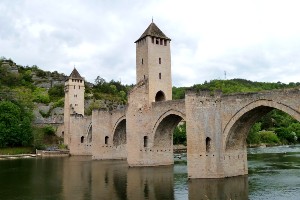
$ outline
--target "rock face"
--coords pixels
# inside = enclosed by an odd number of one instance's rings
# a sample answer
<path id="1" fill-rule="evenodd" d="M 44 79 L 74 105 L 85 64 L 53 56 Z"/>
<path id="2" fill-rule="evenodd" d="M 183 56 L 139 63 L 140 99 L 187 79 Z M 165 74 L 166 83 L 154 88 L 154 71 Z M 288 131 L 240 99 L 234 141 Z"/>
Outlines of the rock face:
<path id="1" fill-rule="evenodd" d="M 34 114 L 35 118 L 34 123 L 37 124 L 63 124 L 64 120 L 63 121 L 64 113 L 64 109 L 61 107 L 52 108 L 53 104 L 53 103 L 48 104 L 50 105 L 40 104 L 36 104 L 36 108 L 34 110 Z"/>
<path id="2" fill-rule="evenodd" d="M 35 85 L 38 87 L 44 88 L 48 89 L 56 85 L 64 85 L 65 79 L 66 81 L 66 76 L 62 74 L 55 75 L 55 76 L 50 73 L 49 72 L 46 76 L 42 77 L 37 76 L 35 72 L 32 72 L 32 80 L 33 80 Z"/>

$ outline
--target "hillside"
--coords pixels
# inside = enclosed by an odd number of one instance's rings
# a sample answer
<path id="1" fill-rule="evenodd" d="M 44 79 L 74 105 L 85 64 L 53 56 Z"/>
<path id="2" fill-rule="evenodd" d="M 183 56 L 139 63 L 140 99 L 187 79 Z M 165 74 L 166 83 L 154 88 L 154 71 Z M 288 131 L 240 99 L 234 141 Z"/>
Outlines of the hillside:
<path id="1" fill-rule="evenodd" d="M 63 123 L 64 89 L 64 83 L 67 76 L 56 71 L 53 72 L 45 71 L 36 66 L 25 66 L 17 65 L 10 59 L 0 58 L 0 102 L 9 101 L 18 106 L 22 115 L 27 116 L 33 126 L 40 125 L 50 125 L 55 127 L 59 124 Z M 279 143 L 290 143 L 299 142 L 300 136 L 300 127 L 299 123 L 286 114 L 275 110 L 265 116 L 254 125 L 248 138 L 248 143 L 257 143 L 264 142 L 271 143 L 263 138 L 277 136 L 270 142 Z M 93 109 L 104 109 L 111 110 L 127 103 L 127 94 L 134 85 L 124 85 L 117 81 L 112 80 L 108 82 L 99 76 L 98 76 L 93 83 L 85 83 L 85 109 L 86 115 L 91 115 Z M 300 87 L 300 83 L 293 83 L 285 84 L 280 82 L 274 83 L 254 82 L 242 79 L 233 79 L 231 80 L 218 80 L 206 81 L 202 84 L 196 84 L 190 87 L 173 87 L 172 91 L 173 95 L 173 99 L 183 99 L 185 96 L 185 91 L 190 89 L 197 90 L 207 90 L 213 92 L 220 89 L 224 94 L 237 93 L 254 92 L 266 90 Z M 27 121 L 21 118 L 20 121 Z M 181 131 L 186 129 L 181 127 Z"/>

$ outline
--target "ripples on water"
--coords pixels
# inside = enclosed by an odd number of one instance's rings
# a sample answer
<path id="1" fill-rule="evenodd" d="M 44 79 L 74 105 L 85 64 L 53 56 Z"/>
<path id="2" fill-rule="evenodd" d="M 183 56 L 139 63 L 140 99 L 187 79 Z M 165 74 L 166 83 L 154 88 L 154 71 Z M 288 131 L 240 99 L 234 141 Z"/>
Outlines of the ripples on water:
<path id="1" fill-rule="evenodd" d="M 222 179 L 187 179 L 186 155 L 182 155 L 181 159 L 175 158 L 175 166 L 129 168 L 125 161 L 93 161 L 88 157 L 81 157 L 59 158 L 3 160 L 0 161 L 0 199 L 30 200 L 33 199 L 68 199 L 72 200 L 91 199 L 205 199 L 287 199 L 292 200 L 300 199 L 300 146 L 288 146 L 248 149 L 248 157 L 249 175 Z"/>

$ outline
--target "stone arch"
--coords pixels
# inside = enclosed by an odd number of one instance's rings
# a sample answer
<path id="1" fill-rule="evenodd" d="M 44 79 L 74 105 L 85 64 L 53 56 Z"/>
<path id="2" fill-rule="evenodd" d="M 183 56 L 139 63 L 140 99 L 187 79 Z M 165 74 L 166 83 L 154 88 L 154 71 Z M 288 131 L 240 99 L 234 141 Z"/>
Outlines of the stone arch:
<path id="1" fill-rule="evenodd" d="M 178 111 L 174 110 L 168 110 L 160 116 L 158 120 L 156 122 L 154 127 L 152 131 L 154 133 L 153 136 L 153 145 L 154 147 L 163 148 L 167 148 L 172 147 L 173 143 L 173 131 L 180 121 L 185 120 L 185 115 L 182 113 Z"/>
<path id="2" fill-rule="evenodd" d="M 157 92 L 155 96 L 155 102 L 160 101 L 165 101 L 166 99 L 164 92 L 160 90 L 160 91 Z"/>
<path id="3" fill-rule="evenodd" d="M 86 139 L 87 137 L 87 143 L 91 143 L 93 138 L 92 133 L 92 122 L 91 122 L 88 127 L 87 130 Z"/>
<path id="4" fill-rule="evenodd" d="M 126 120 L 125 116 L 122 117 L 117 120 L 117 121 L 113 130 L 113 145 L 116 146 L 125 145 L 126 143 Z"/>
<path id="5" fill-rule="evenodd" d="M 264 99 L 260 99 L 250 103 L 243 107 L 234 114 L 226 125 L 223 131 L 224 134 L 223 147 L 225 151 L 232 150 L 237 150 L 246 148 L 246 139 L 248 135 L 250 129 L 257 120 L 272 110 L 277 109 L 282 111 L 290 115 L 296 119 L 296 120 L 300 121 L 300 113 L 296 110 L 289 106 L 282 103 L 271 100 Z"/>

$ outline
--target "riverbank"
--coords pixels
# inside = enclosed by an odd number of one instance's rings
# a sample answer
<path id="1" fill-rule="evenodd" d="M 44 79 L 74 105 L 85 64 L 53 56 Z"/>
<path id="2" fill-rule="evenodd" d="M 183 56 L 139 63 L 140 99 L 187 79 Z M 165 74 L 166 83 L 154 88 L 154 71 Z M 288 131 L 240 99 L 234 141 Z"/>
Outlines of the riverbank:
<path id="1" fill-rule="evenodd" d="M 50 151 L 40 150 L 36 150 L 36 152 L 34 153 L 29 153 L 11 154 L 4 154 L 0 155 L 0 160 L 7 159 L 27 158 L 42 157 L 56 157 L 69 156 L 69 150 L 60 150 Z"/>
<path id="2" fill-rule="evenodd" d="M 173 145 L 173 153 L 186 153 L 187 151 L 187 147 L 184 145 L 180 144 L 178 145 Z"/>

